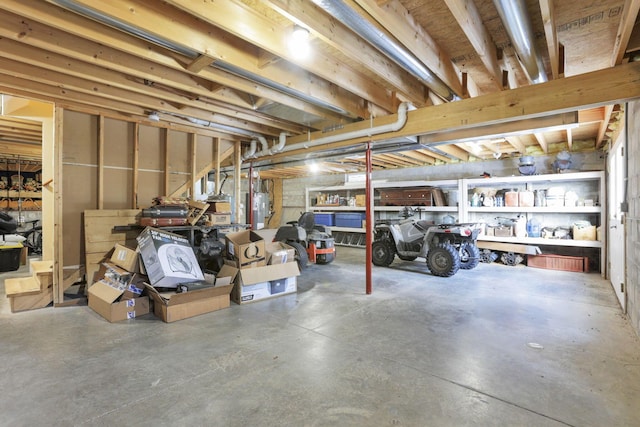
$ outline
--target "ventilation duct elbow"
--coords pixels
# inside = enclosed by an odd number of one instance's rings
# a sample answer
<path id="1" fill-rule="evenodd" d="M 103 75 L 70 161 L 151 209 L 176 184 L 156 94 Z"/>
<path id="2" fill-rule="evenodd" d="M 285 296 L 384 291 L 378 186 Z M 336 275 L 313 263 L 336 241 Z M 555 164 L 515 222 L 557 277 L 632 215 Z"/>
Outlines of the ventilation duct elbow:
<path id="1" fill-rule="evenodd" d="M 257 140 L 253 139 L 255 140 L 251 140 L 250 147 L 244 154 L 241 158 L 242 162 L 250 158 L 254 157 L 257 149 Z"/>

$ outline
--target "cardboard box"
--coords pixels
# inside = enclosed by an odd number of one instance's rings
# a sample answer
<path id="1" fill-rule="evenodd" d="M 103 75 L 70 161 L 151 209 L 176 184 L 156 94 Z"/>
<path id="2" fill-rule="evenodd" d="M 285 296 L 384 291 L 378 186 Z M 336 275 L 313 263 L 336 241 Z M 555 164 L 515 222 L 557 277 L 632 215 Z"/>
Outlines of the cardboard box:
<path id="1" fill-rule="evenodd" d="M 234 267 L 228 265 L 224 265 L 216 277 L 215 283 L 214 287 L 181 293 L 169 292 L 160 292 L 151 285 L 146 284 L 147 291 L 154 302 L 154 314 L 165 322 L 169 323 L 229 307 L 230 303 L 230 294 L 233 288 L 238 270 Z"/>
<path id="2" fill-rule="evenodd" d="M 177 283 L 199 280 L 205 280 L 193 249 L 186 237 L 147 226 L 137 238 L 143 265 L 151 285 L 159 287 L 176 287 Z"/>
<path id="3" fill-rule="evenodd" d="M 581 240 L 596 241 L 596 226 L 584 226 L 580 227 L 575 225 L 572 228 L 572 235 L 574 240 Z"/>
<path id="4" fill-rule="evenodd" d="M 94 277 L 94 282 L 103 281 L 115 288 L 118 288 L 124 290 L 128 286 L 134 274 L 114 264 L 105 261 L 101 265 Z"/>
<path id="5" fill-rule="evenodd" d="M 209 215 L 208 213 L 208 218 L 207 225 L 230 225 L 231 223 L 231 214 L 227 213 L 210 213 Z"/>
<path id="6" fill-rule="evenodd" d="M 266 266 L 266 254 L 265 243 L 262 237 L 252 230 L 247 230 L 238 232 L 225 234 L 227 254 L 236 262 L 236 266 L 241 269 L 252 267 Z"/>
<path id="7" fill-rule="evenodd" d="M 287 244 L 282 242 L 266 242 L 267 261 L 267 265 L 274 265 L 286 263 L 295 261 L 296 252 L 294 248 Z"/>
<path id="8" fill-rule="evenodd" d="M 359 207 L 365 207 L 366 205 L 366 195 L 362 194 L 364 195 L 357 195 L 355 196 L 356 202 L 356 206 Z"/>
<path id="9" fill-rule="evenodd" d="M 235 281 L 236 285 L 231 294 L 231 299 L 238 304 L 242 304 L 256 301 L 272 297 L 285 295 L 297 292 L 297 277 L 300 273 L 296 262 L 287 262 L 287 263 L 239 270 Z"/>
<path id="10" fill-rule="evenodd" d="M 130 272 L 139 272 L 139 253 L 135 250 L 129 248 L 116 242 L 113 253 L 110 259 L 111 263 L 112 263 Z"/>
<path id="11" fill-rule="evenodd" d="M 104 280 L 100 280 L 92 285 L 88 291 L 88 306 L 110 322 L 116 322 L 135 318 L 143 315 L 149 313 L 149 300 L 147 296 L 140 296 L 136 298 L 128 299 L 121 299 L 125 291 L 112 286 Z"/>
<path id="12" fill-rule="evenodd" d="M 208 210 L 209 212 L 222 213 L 231 213 L 231 204 L 228 202 L 210 202 L 210 206 Z"/>

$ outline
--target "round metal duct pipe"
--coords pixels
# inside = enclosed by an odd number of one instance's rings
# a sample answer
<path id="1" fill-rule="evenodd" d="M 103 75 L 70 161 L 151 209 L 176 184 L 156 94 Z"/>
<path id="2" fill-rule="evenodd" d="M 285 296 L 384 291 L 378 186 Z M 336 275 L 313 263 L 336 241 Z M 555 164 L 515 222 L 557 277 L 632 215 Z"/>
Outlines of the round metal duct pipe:
<path id="1" fill-rule="evenodd" d="M 532 24 L 527 11 L 525 0 L 492 0 L 495 6 L 511 41 L 522 63 L 530 81 L 535 84 L 546 82 L 547 78 L 542 58 L 536 47 Z"/>

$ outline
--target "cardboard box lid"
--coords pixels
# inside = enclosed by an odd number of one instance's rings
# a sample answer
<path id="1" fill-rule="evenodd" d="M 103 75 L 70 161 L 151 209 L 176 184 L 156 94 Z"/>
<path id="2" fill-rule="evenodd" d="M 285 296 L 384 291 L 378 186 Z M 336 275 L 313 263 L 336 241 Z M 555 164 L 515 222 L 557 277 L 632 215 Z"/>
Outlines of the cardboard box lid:
<path id="1" fill-rule="evenodd" d="M 240 278 L 242 285 L 249 285 L 269 281 L 296 276 L 301 275 L 296 262 L 290 262 L 289 263 L 279 264 L 239 270 L 238 274 Z"/>
<path id="2" fill-rule="evenodd" d="M 225 235 L 225 239 L 235 244 L 239 244 L 240 245 L 249 243 L 262 241 L 264 240 L 260 235 L 255 232 L 251 230 L 246 230 L 232 233 L 228 233 Z"/>
<path id="3" fill-rule="evenodd" d="M 135 250 L 127 247 L 118 243 L 115 243 L 113 253 L 110 259 L 111 263 L 113 263 L 122 268 L 126 269 L 130 269 L 130 267 L 136 267 L 138 259 L 138 252 Z"/>
<path id="4" fill-rule="evenodd" d="M 159 303 L 170 307 L 175 305 L 182 304 L 201 299 L 214 297 L 222 295 L 229 294 L 233 288 L 233 284 L 219 286 L 181 293 L 169 292 L 159 292 L 157 289 L 150 285 L 145 283 L 147 290 L 156 303 Z"/>
<path id="5" fill-rule="evenodd" d="M 181 293 L 169 292 L 160 292 L 154 287 L 145 282 L 145 286 L 150 296 L 157 302 L 169 306 L 187 303 L 195 300 L 229 294 L 233 288 L 238 269 L 232 266 L 224 265 L 216 277 L 216 284 L 214 287 Z"/>
<path id="6" fill-rule="evenodd" d="M 106 281 L 101 280 L 96 282 L 89 288 L 88 293 L 108 303 L 112 303 L 122 295 L 125 292 L 110 285 Z"/>

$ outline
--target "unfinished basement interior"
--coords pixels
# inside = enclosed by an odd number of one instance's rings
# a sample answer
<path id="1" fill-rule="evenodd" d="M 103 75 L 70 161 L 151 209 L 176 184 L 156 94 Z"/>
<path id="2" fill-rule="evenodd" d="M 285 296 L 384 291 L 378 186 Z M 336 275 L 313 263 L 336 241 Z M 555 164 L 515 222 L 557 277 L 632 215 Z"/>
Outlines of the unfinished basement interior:
<path id="1" fill-rule="evenodd" d="M 635 255 L 640 243 L 640 0 L 557 1 L 551 0 L 108 0 L 3 0 L 0 7 L 0 287 L 6 296 L 0 301 L 1 425 L 368 426 L 635 426 L 640 402 L 640 263 Z"/>

